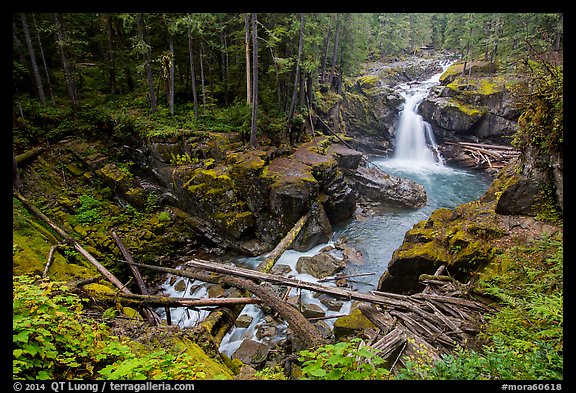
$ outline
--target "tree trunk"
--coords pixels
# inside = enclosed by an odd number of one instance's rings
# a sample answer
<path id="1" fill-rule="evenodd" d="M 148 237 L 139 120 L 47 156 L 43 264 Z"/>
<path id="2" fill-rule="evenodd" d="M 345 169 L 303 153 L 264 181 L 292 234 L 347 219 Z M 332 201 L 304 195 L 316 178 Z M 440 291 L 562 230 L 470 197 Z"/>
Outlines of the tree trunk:
<path id="1" fill-rule="evenodd" d="M 329 46 L 329 40 L 331 33 L 331 27 L 330 29 L 324 38 L 324 45 L 322 53 L 321 67 L 320 82 L 321 83 L 323 84 L 325 82 L 326 68 Z"/>
<path id="2" fill-rule="evenodd" d="M 252 86 L 253 90 L 252 99 L 252 118 L 251 122 L 250 145 L 256 148 L 257 142 L 257 122 L 258 100 L 258 45 L 257 38 L 258 40 L 257 27 L 257 13 L 252 13 L 252 51 L 253 49 L 252 58 L 252 64 L 253 68 L 252 73 L 253 81 Z"/>
<path id="3" fill-rule="evenodd" d="M 244 16 L 245 28 L 245 46 L 246 68 L 246 91 L 247 105 L 251 105 L 251 87 L 250 64 L 250 21 L 249 23 L 250 14 L 245 12 Z"/>
<path id="4" fill-rule="evenodd" d="M 196 88 L 196 81 L 194 64 L 193 57 L 193 51 L 192 38 L 190 26 L 188 26 L 188 46 L 190 62 L 191 79 L 193 98 L 194 104 L 194 108 L 195 120 L 198 121 L 198 100 Z"/>
<path id="5" fill-rule="evenodd" d="M 287 128 L 287 133 L 290 137 L 291 129 L 291 124 L 293 117 L 295 109 L 298 89 L 298 85 L 300 76 L 300 66 L 301 58 L 303 47 L 304 23 L 304 13 L 300 13 L 300 19 L 299 42 L 294 81 L 292 93 L 292 97 L 288 113 Z"/>
<path id="6" fill-rule="evenodd" d="M 54 13 L 53 15 L 56 28 L 56 34 L 57 46 L 60 53 L 63 66 L 64 74 L 67 85 L 69 96 L 71 100 L 74 115 L 76 115 L 78 110 L 79 103 L 78 102 L 77 89 L 72 70 L 68 57 L 66 53 L 67 51 L 65 45 L 66 38 L 66 34 L 62 24 L 58 13 Z"/>
<path id="7" fill-rule="evenodd" d="M 18 165 L 16 159 L 16 155 L 15 157 L 14 151 L 12 151 L 13 157 L 13 188 L 14 192 L 19 193 L 20 188 L 21 184 L 19 173 Z"/>
<path id="8" fill-rule="evenodd" d="M 55 105 L 55 101 L 52 89 L 51 81 L 46 63 L 45 57 L 42 44 L 40 37 L 39 31 L 37 26 L 34 14 L 32 14 L 32 18 L 40 51 L 41 57 L 43 64 L 44 69 L 46 76 L 46 80 L 48 85 L 48 89 L 50 94 L 51 100 L 53 105 Z"/>
<path id="9" fill-rule="evenodd" d="M 170 112 L 173 117 L 174 114 L 174 105 L 175 83 L 175 68 L 174 49 L 173 40 L 174 39 L 170 38 L 169 45 L 170 51 L 169 74 L 169 104 Z"/>
<path id="10" fill-rule="evenodd" d="M 149 291 L 143 279 L 137 266 L 133 265 L 134 261 L 130 253 L 120 238 L 115 231 L 112 231 L 112 235 L 125 259 L 129 264 L 129 266 L 132 272 L 138 286 L 141 294 L 148 295 Z"/>
<path id="11" fill-rule="evenodd" d="M 42 105 L 46 105 L 46 101 L 42 81 L 36 60 L 34 48 L 33 47 L 28 25 L 27 19 L 24 13 L 20 13 L 20 15 L 24 31 L 26 44 L 28 49 L 29 55 L 31 62 L 33 72 L 35 79 L 39 98 Z"/>
<path id="12" fill-rule="evenodd" d="M 137 16 L 137 21 L 140 39 L 144 44 L 147 48 L 145 54 L 145 68 L 149 90 L 151 110 L 152 114 L 157 112 L 157 104 L 154 89 L 154 84 L 152 70 L 152 66 L 151 49 L 148 43 L 148 39 L 144 20 L 144 16 L 141 12 Z"/>
<path id="13" fill-rule="evenodd" d="M 227 107 L 229 104 L 229 82 L 228 75 L 229 77 L 228 67 L 228 63 L 227 44 L 226 37 L 224 31 L 221 31 L 221 45 L 222 43 L 221 59 L 222 67 L 221 65 L 222 73 L 222 79 L 224 87 L 224 105 Z"/>
<path id="14" fill-rule="evenodd" d="M 116 70 L 114 53 L 113 38 L 113 29 L 112 16 L 108 14 L 105 17 L 105 22 L 107 35 L 108 53 L 108 62 L 109 78 L 110 92 L 113 96 L 116 92 Z"/>
<path id="15" fill-rule="evenodd" d="M 329 75 L 329 77 L 328 84 L 331 88 L 335 72 L 335 69 L 337 61 L 337 56 L 339 43 L 340 29 L 341 31 L 340 22 L 340 17 L 339 19 L 337 15 L 336 29 L 334 43 L 332 59 L 331 71 Z"/>
<path id="16" fill-rule="evenodd" d="M 206 110 L 206 97 L 205 84 L 204 71 L 203 62 L 204 52 L 202 42 L 200 42 L 200 61 L 201 81 L 202 93 L 203 107 L 203 111 L 205 114 Z"/>

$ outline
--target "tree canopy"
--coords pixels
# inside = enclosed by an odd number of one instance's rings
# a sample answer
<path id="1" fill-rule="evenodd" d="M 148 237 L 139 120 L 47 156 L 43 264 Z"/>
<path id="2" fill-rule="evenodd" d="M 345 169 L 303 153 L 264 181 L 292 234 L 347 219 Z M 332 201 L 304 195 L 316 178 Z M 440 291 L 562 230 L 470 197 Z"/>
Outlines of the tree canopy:
<path id="1" fill-rule="evenodd" d="M 287 140 L 291 128 L 298 126 L 308 102 L 313 102 L 317 90 L 325 89 L 340 92 L 342 80 L 359 72 L 364 61 L 395 58 L 432 48 L 457 53 L 465 60 L 482 58 L 491 62 L 498 61 L 503 68 L 512 67 L 529 53 L 528 48 L 544 52 L 561 51 L 563 40 L 563 15 L 555 13 L 260 13 L 253 20 L 250 13 L 29 13 L 13 15 L 13 49 L 12 62 L 15 130 L 26 129 L 29 141 L 39 136 L 30 106 L 72 109 L 74 117 L 85 115 L 88 108 L 119 99 L 146 114 L 159 113 L 186 120 L 176 127 L 200 129 L 211 121 L 227 122 L 249 140 L 253 125 L 251 117 L 257 116 L 259 134 L 264 126 L 279 141 Z M 258 81 L 257 108 L 252 112 L 253 87 L 250 81 Z"/>

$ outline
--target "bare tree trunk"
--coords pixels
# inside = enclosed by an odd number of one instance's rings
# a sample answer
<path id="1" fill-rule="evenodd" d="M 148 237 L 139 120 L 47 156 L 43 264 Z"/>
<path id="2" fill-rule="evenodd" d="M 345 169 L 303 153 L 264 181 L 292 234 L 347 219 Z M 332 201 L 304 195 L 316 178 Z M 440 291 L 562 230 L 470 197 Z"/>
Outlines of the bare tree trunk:
<path id="1" fill-rule="evenodd" d="M 190 26 L 188 26 L 188 46 L 190 61 L 191 80 L 193 96 L 194 106 L 195 120 L 198 121 L 198 100 L 196 88 L 196 81 L 194 64 L 193 57 L 193 51 L 192 38 Z"/>
<path id="2" fill-rule="evenodd" d="M 56 28 L 57 45 L 60 52 L 62 62 L 63 66 L 64 74 L 66 80 L 68 91 L 71 101 L 74 114 L 76 114 L 79 106 L 77 92 L 76 84 L 73 75 L 72 68 L 70 65 L 68 57 L 66 53 L 65 43 L 66 39 L 66 34 L 63 27 L 58 13 L 54 13 L 53 15 Z"/>
<path id="3" fill-rule="evenodd" d="M 341 29 L 340 24 L 340 18 L 337 17 L 336 30 L 334 42 L 333 52 L 332 59 L 331 71 L 329 75 L 328 85 L 331 86 L 334 77 L 337 58 L 338 49 L 340 32 Z"/>
<path id="4" fill-rule="evenodd" d="M 303 47 L 304 23 L 304 13 L 300 13 L 300 20 L 299 41 L 297 58 L 296 65 L 294 82 L 293 86 L 292 97 L 288 113 L 288 117 L 287 124 L 288 129 L 287 134 L 290 135 L 291 129 L 291 124 L 293 117 L 295 109 L 298 89 L 298 85 L 300 76 L 300 66 L 301 58 Z"/>
<path id="5" fill-rule="evenodd" d="M 247 105 L 251 105 L 251 87 L 250 64 L 250 27 L 249 20 L 250 16 L 248 12 L 244 14 L 245 30 L 245 45 L 246 67 L 246 83 Z"/>
<path id="6" fill-rule="evenodd" d="M 133 265 L 134 261 L 130 253 L 120 238 L 115 231 L 112 231 L 112 235 L 125 259 L 129 264 L 129 266 L 132 272 L 138 286 L 141 294 L 148 295 L 149 291 L 143 279 L 137 266 Z"/>
<path id="7" fill-rule="evenodd" d="M 116 71 L 114 54 L 113 41 L 113 31 L 112 16 L 108 14 L 105 17 L 105 21 L 107 34 L 108 52 L 108 61 L 109 77 L 110 91 L 113 96 L 116 92 Z"/>
<path id="8" fill-rule="evenodd" d="M 222 79 L 224 87 L 224 105 L 227 107 L 229 104 L 229 82 L 228 75 L 229 77 L 228 68 L 228 63 L 227 44 L 226 37 L 223 30 L 221 33 L 221 42 L 223 50 L 221 51 L 222 75 Z"/>
<path id="9" fill-rule="evenodd" d="M 175 83 L 175 69 L 174 49 L 173 40 L 174 39 L 170 38 L 169 46 L 170 50 L 169 74 L 169 79 L 170 77 L 169 84 L 169 106 L 171 115 L 174 115 L 174 105 Z"/>
<path id="10" fill-rule="evenodd" d="M 202 42 L 200 42 L 200 62 L 201 80 L 202 94 L 203 106 L 203 110 L 205 114 L 206 108 L 206 97 L 205 84 L 204 71 L 203 62 L 204 52 Z"/>
<path id="11" fill-rule="evenodd" d="M 250 145 L 254 147 L 257 145 L 257 121 L 258 99 L 258 45 L 257 38 L 258 40 L 257 27 L 257 13 L 252 13 L 252 37 L 253 51 L 252 55 L 253 59 L 252 64 L 253 68 L 252 73 L 253 81 L 252 85 L 253 91 L 252 97 L 253 101 L 252 108 L 252 117 L 251 126 L 250 141 Z"/>
<path id="12" fill-rule="evenodd" d="M 42 61 L 46 76 L 46 80 L 48 85 L 48 89 L 50 94 L 51 100 L 53 105 L 55 105 L 55 101 L 52 89 L 52 87 L 48 70 L 42 45 L 38 28 L 36 22 L 34 14 L 32 14 L 32 18 L 40 51 Z"/>
<path id="13" fill-rule="evenodd" d="M 144 17 L 142 13 L 139 13 L 137 17 L 137 21 L 139 32 L 140 40 L 145 44 L 147 48 L 145 54 L 145 70 L 146 72 L 149 90 L 151 108 L 151 112 L 153 113 L 157 112 L 157 104 L 154 90 L 154 86 L 152 70 L 151 48 L 149 47 Z"/>
<path id="14" fill-rule="evenodd" d="M 325 83 L 326 66 L 328 54 L 329 44 L 329 40 L 331 33 L 331 28 L 330 30 L 324 39 L 324 47 L 322 53 L 321 68 L 320 83 Z"/>
<path id="15" fill-rule="evenodd" d="M 26 44 L 28 49 L 29 55 L 31 62 L 33 73 L 36 81 L 36 85 L 40 101 L 42 105 L 46 105 L 46 101 L 42 81 L 36 60 L 34 48 L 33 47 L 26 16 L 24 13 L 20 13 L 20 15 L 24 31 Z"/>
<path id="16" fill-rule="evenodd" d="M 14 152 L 15 151 L 12 151 L 13 157 L 13 188 L 14 192 L 19 193 L 20 188 L 21 184 L 19 173 L 18 165 L 16 159 Z"/>

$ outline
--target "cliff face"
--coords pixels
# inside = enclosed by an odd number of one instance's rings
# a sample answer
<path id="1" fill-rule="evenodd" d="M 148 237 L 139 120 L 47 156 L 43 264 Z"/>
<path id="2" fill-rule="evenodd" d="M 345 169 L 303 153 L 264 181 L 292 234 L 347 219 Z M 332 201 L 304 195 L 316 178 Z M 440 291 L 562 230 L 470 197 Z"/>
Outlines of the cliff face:
<path id="1" fill-rule="evenodd" d="M 468 66 L 467 75 L 462 75 L 463 64 L 459 63 L 453 65 L 447 69 L 440 79 L 441 85 L 432 90 L 431 94 L 420 104 L 419 111 L 425 120 L 431 124 L 436 135 L 440 141 L 447 139 L 474 142 L 489 142 L 500 144 L 509 145 L 513 134 L 517 129 L 518 111 L 515 107 L 514 100 L 510 93 L 510 89 L 519 81 L 515 78 L 498 73 L 489 63 L 481 62 L 474 62 Z"/>

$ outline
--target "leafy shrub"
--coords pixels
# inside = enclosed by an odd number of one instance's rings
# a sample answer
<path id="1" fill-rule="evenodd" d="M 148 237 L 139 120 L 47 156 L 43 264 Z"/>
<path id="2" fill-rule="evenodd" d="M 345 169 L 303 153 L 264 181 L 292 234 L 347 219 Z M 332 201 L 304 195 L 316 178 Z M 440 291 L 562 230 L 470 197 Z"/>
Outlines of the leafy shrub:
<path id="1" fill-rule="evenodd" d="M 370 347 L 361 345 L 361 339 L 357 338 L 353 338 L 349 342 L 344 341 L 333 344 L 328 344 L 315 350 L 306 350 L 300 351 L 298 359 L 302 364 L 302 373 L 306 379 L 333 380 L 356 380 L 379 379 L 388 379 L 390 374 L 389 370 L 385 368 L 385 360 L 377 356 Z"/>
<path id="2" fill-rule="evenodd" d="M 22 276 L 13 276 L 13 380 L 56 379 L 112 379 L 116 380 L 137 379 L 172 379 L 177 380 L 206 378 L 206 374 L 202 371 L 203 365 L 184 352 L 176 355 L 162 350 L 143 355 L 137 355 L 116 336 L 112 335 L 107 326 L 83 315 L 83 300 L 69 290 L 65 283 L 42 281 L 38 277 Z"/>
<path id="3" fill-rule="evenodd" d="M 82 302 L 79 297 L 68 292 L 62 283 L 41 281 L 37 282 L 29 276 L 15 276 L 13 283 L 13 379 L 55 379 L 90 378 L 95 375 L 95 370 L 120 358 L 128 348 L 116 342 L 101 339 L 108 335 L 105 326 L 92 320 L 82 318 Z"/>

